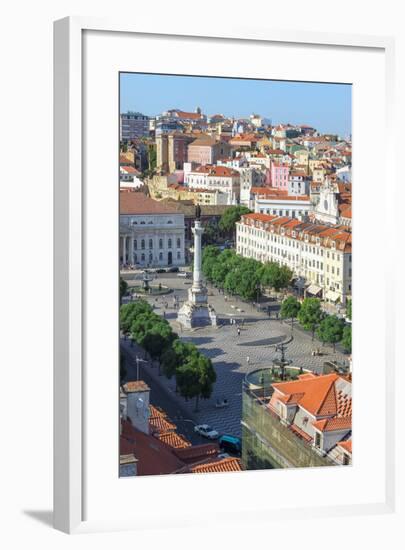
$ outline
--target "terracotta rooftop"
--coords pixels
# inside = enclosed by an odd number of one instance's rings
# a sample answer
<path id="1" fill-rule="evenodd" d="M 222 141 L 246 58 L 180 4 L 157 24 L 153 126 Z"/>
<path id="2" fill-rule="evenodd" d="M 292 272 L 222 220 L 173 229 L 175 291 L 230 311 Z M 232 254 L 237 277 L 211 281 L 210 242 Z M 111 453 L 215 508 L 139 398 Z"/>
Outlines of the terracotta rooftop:
<path id="1" fill-rule="evenodd" d="M 193 473 L 210 473 L 217 472 L 215 473 L 226 472 L 242 471 L 241 462 L 239 458 L 228 457 L 230 458 L 218 459 L 213 459 L 200 464 L 190 466 L 190 471 Z"/>
<path id="2" fill-rule="evenodd" d="M 169 431 L 165 433 L 159 433 L 154 436 L 167 445 L 173 448 L 178 449 L 186 448 L 191 447 L 191 443 L 183 436 L 173 431 Z"/>
<path id="3" fill-rule="evenodd" d="M 120 214 L 125 215 L 159 214 L 170 214 L 177 213 L 175 209 L 159 201 L 154 200 L 141 193 L 136 193 L 120 192 Z"/>
<path id="4" fill-rule="evenodd" d="M 335 383 L 341 379 L 337 374 L 333 373 L 328 375 L 317 376 L 312 378 L 302 378 L 296 381 L 283 382 L 272 384 L 273 388 L 279 392 L 284 396 L 290 396 L 299 394 L 303 394 L 297 401 L 302 407 L 310 413 L 317 416 L 331 415 L 335 416 L 342 413 L 341 394 L 339 394 L 339 400 L 336 392 Z M 348 414 L 351 414 L 351 407 L 349 412 L 347 408 Z"/>
<path id="5" fill-rule="evenodd" d="M 149 391 L 150 389 L 148 385 L 142 380 L 137 380 L 139 381 L 131 381 L 126 383 L 123 387 L 125 392 L 127 393 L 131 393 L 143 391 Z"/>
<path id="6" fill-rule="evenodd" d="M 122 421 L 122 433 L 120 439 L 120 455 L 133 454 L 137 460 L 137 471 L 138 475 L 152 475 L 171 474 L 183 467 L 184 463 L 180 459 L 175 456 L 170 447 L 153 436 L 144 433 L 136 429 L 127 421 Z"/>
<path id="7" fill-rule="evenodd" d="M 342 441 L 338 443 L 339 446 L 350 453 L 352 453 L 352 440 L 348 440 L 346 441 Z"/>
<path id="8" fill-rule="evenodd" d="M 219 446 L 215 443 L 210 443 L 206 444 L 196 445 L 182 448 L 176 448 L 174 451 L 177 457 L 186 463 L 200 463 L 204 459 L 216 457 L 219 451 Z"/>
<path id="9" fill-rule="evenodd" d="M 324 419 L 313 422 L 313 427 L 323 432 L 331 431 L 346 430 L 351 429 L 352 424 L 351 417 L 338 417 L 330 419 Z"/>

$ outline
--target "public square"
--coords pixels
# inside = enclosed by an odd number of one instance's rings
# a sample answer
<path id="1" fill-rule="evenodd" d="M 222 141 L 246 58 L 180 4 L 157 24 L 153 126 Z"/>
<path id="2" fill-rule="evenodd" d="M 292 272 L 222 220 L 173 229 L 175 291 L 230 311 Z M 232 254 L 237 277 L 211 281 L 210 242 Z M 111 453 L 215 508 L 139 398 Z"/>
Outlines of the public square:
<path id="1" fill-rule="evenodd" d="M 152 367 L 150 362 L 142 364 L 142 371 L 148 374 L 148 382 L 151 386 L 151 400 L 159 403 L 159 399 L 154 399 L 154 391 L 164 396 L 165 403 L 160 403 L 162 408 L 169 408 L 168 415 L 177 414 L 173 419 L 185 435 L 192 436 L 192 423 L 208 423 L 221 434 L 241 435 L 242 391 L 242 383 L 247 373 L 262 367 L 271 367 L 273 359 L 280 357 L 274 346 L 285 340 L 292 334 L 293 340 L 286 348 L 286 358 L 291 361 L 292 366 L 299 367 L 321 373 L 325 361 L 332 361 L 342 364 L 347 364 L 348 358 L 338 347 L 334 353 L 332 347 L 312 340 L 311 335 L 303 331 L 295 321 L 293 331 L 291 331 L 291 322 L 278 319 L 278 302 L 262 300 L 260 309 L 255 305 L 227 296 L 209 285 L 209 301 L 215 309 L 219 320 L 219 327 L 205 327 L 188 330 L 182 329 L 177 320 L 177 310 L 187 298 L 187 292 L 192 282 L 191 278 L 185 279 L 175 274 L 157 274 L 152 285 L 160 284 L 168 289 L 168 293 L 158 296 L 149 296 L 145 298 L 154 306 L 156 313 L 165 316 L 181 339 L 195 344 L 201 352 L 212 360 L 217 376 L 212 396 L 207 400 L 200 400 L 198 413 L 194 411 L 194 400 L 187 402 L 175 392 L 175 381 L 159 375 L 157 367 Z M 141 356 L 141 351 L 127 340 L 122 340 L 122 346 L 133 365 L 136 355 Z M 123 274 L 130 287 L 139 284 L 139 272 L 127 273 Z M 215 405 L 225 399 L 229 402 L 227 407 L 220 408 Z M 319 349 L 322 353 L 316 357 L 312 355 L 313 349 Z M 231 323 L 231 319 L 237 320 L 238 325 Z M 269 317 L 267 306 L 271 308 Z M 240 336 L 236 327 L 240 326 Z"/>

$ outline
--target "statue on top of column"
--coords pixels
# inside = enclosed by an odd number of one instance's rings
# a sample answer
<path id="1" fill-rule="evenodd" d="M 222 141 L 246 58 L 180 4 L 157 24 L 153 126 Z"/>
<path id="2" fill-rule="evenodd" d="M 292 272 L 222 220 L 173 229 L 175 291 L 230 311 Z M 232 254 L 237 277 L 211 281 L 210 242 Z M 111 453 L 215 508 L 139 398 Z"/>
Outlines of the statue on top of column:
<path id="1" fill-rule="evenodd" d="M 200 220 L 201 218 L 201 208 L 199 204 L 197 204 L 195 210 L 195 218 L 196 220 Z"/>

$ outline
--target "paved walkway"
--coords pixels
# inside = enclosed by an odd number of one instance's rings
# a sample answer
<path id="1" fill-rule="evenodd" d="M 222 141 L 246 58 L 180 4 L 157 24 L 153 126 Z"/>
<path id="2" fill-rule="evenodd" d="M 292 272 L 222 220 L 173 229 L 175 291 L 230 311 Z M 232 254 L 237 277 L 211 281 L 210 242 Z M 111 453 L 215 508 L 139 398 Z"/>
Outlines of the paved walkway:
<path id="1" fill-rule="evenodd" d="M 176 320 L 177 311 L 173 303 L 173 295 L 177 295 L 180 302 L 186 299 L 186 292 L 190 282 L 185 286 L 180 278 L 164 276 L 161 282 L 173 289 L 174 293 L 164 297 L 147 299 L 155 306 L 155 312 L 166 316 L 181 339 L 195 344 L 201 352 L 212 359 L 217 375 L 217 379 L 212 397 L 207 400 L 200 400 L 199 413 L 193 413 L 194 402 L 186 402 L 174 392 L 175 382 L 162 377 L 160 381 L 175 398 L 181 401 L 184 407 L 197 422 L 207 422 L 221 433 L 240 435 L 241 431 L 240 424 L 242 409 L 242 382 L 246 374 L 258 368 L 272 366 L 272 360 L 279 356 L 273 346 L 291 335 L 291 324 L 267 316 L 250 305 L 231 299 L 225 300 L 225 296 L 215 291 L 209 298 L 223 324 L 219 328 L 205 327 L 189 331 L 181 330 Z M 346 357 L 338 350 L 334 354 L 332 348 L 311 341 L 311 336 L 300 330 L 294 329 L 292 333 L 294 339 L 288 346 L 285 357 L 292 361 L 292 365 L 320 373 L 325 360 L 348 361 Z M 238 337 L 236 326 L 229 324 L 232 317 L 245 321 Z M 220 409 L 215 406 L 216 400 L 228 399 L 229 407 Z M 311 350 L 318 347 L 325 353 L 321 356 L 311 356 Z"/>

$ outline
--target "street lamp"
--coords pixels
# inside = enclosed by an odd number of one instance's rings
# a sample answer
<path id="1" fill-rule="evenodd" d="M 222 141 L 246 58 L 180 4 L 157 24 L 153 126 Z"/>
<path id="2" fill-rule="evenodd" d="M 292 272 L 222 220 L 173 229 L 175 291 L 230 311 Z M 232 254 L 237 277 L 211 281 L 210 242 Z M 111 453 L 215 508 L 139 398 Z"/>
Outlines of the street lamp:
<path id="1" fill-rule="evenodd" d="M 141 362 L 145 363 L 148 362 L 142 359 L 137 356 L 136 357 L 136 365 L 137 367 L 136 380 L 139 380 L 139 373 L 140 369 L 139 364 Z"/>

